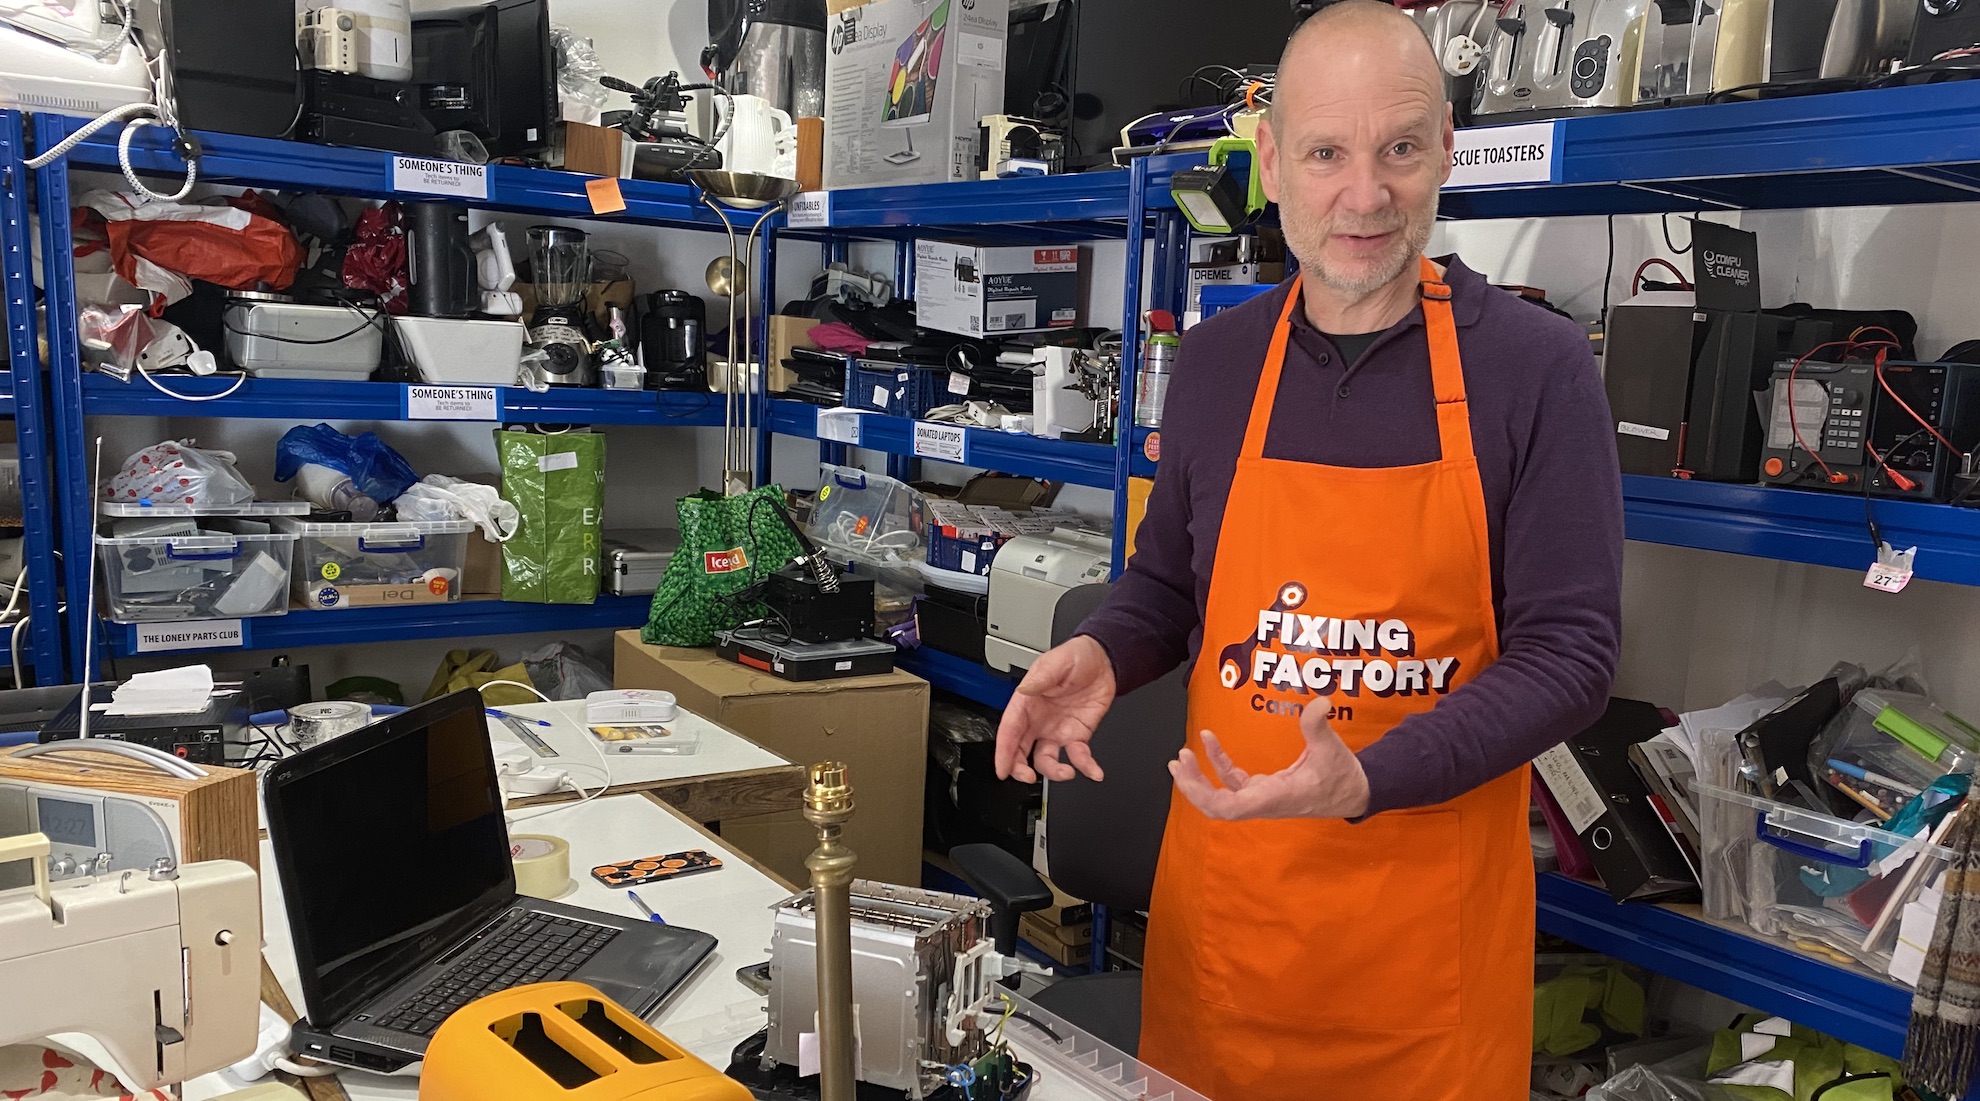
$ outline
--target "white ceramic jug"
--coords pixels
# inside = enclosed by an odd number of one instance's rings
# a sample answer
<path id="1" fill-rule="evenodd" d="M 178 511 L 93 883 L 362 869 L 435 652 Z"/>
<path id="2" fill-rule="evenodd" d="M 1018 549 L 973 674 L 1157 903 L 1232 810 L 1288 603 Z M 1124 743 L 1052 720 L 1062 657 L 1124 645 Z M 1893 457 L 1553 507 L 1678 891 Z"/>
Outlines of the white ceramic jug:
<path id="1" fill-rule="evenodd" d="M 781 153 L 795 150 L 796 132 L 791 117 L 785 112 L 771 106 L 767 99 L 752 95 L 742 94 L 717 100 L 718 106 L 726 101 L 730 120 L 728 128 L 717 147 L 723 157 L 723 167 L 729 171 L 768 175 L 775 175 Z"/>

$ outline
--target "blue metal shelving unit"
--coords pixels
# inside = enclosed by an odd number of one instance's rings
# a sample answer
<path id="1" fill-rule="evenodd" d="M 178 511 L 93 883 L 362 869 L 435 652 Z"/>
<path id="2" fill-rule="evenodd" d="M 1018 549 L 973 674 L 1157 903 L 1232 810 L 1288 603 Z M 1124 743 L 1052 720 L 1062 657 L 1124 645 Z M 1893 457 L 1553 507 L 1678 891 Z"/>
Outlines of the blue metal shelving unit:
<path id="1" fill-rule="evenodd" d="M 902 651 L 896 661 L 900 668 L 922 678 L 935 687 L 969 699 L 984 706 L 1000 710 L 1007 706 L 1016 686 L 1016 681 L 981 664 L 937 650 L 922 648 Z"/>
<path id="2" fill-rule="evenodd" d="M 965 464 L 1017 475 L 1110 489 L 1116 484 L 1115 448 L 1110 445 L 1057 440 L 978 429 L 968 429 L 964 446 Z M 915 456 L 915 420 L 876 414 L 861 414 L 858 447 L 899 456 Z M 817 407 L 800 402 L 772 399 L 768 424 L 774 433 L 817 439 Z"/>
<path id="3" fill-rule="evenodd" d="M 647 621 L 651 597 L 602 595 L 591 605 L 515 603 L 492 599 L 465 599 L 456 603 L 367 609 L 294 611 L 286 615 L 242 620 L 243 649 L 294 648 L 332 644 L 347 645 L 482 635 L 552 633 L 598 629 L 618 630 L 639 627 Z M 112 657 L 126 657 L 136 654 L 137 629 L 134 625 L 105 623 L 101 629 Z"/>
<path id="4" fill-rule="evenodd" d="M 251 379 L 226 397 L 191 405 L 138 381 L 123 383 L 78 369 L 70 226 L 71 170 L 118 170 L 118 128 L 111 127 L 78 144 L 64 160 L 35 173 L 47 292 L 55 491 L 42 490 L 58 506 L 41 528 L 45 540 L 57 532 L 64 554 L 60 588 L 72 594 L 89 591 L 90 447 L 86 416 L 218 417 L 308 421 L 408 421 L 407 386 L 381 383 Z M 535 605 L 473 600 L 415 608 L 301 612 L 243 623 L 244 649 L 258 649 L 636 626 L 646 618 L 646 599 L 603 596 L 594 606 Z M 407 201 L 433 200 L 436 196 L 395 191 L 391 153 L 201 132 L 201 181 Z M 468 201 L 476 207 L 543 217 L 580 218 L 720 232 L 723 222 L 692 186 L 619 180 L 625 211 L 594 215 L 583 174 L 495 165 L 487 167 L 487 199 Z M 504 386 L 495 395 L 498 423 L 705 427 L 723 424 L 723 401 L 714 395 L 555 388 L 545 394 Z M 162 128 L 141 131 L 133 143 L 132 165 L 140 172 L 179 176 L 185 168 Z M 84 667 L 84 633 L 78 621 L 50 641 L 45 668 L 65 670 L 73 680 Z M 84 120 L 44 114 L 34 119 L 35 145 L 46 150 L 78 130 Z M 765 316 L 773 306 L 774 260 L 767 231 L 753 260 Z M 97 652 L 123 657 L 136 651 L 135 627 L 105 624 Z M 178 393 L 199 397 L 225 392 L 234 379 L 174 377 L 167 383 Z M 745 230 L 756 214 L 733 211 L 730 216 Z M 763 398 L 752 394 L 758 424 L 763 420 Z M 759 323 L 752 337 L 762 347 L 766 323 Z M 57 599 L 53 583 L 41 598 Z"/>

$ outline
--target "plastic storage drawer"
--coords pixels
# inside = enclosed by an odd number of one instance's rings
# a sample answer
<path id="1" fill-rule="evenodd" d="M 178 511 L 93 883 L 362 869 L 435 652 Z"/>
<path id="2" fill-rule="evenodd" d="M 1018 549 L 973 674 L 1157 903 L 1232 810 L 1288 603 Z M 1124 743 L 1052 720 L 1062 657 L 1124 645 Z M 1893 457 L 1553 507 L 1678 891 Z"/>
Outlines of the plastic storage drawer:
<path id="1" fill-rule="evenodd" d="M 1904 906 L 1936 883 L 1954 855 L 1950 849 L 1928 843 L 1929 831 L 1913 838 L 1740 792 L 1699 784 L 1703 865 L 1700 869 L 1706 915 L 1714 919 L 1743 922 L 1754 931 L 1826 957 L 1853 960 L 1879 975 L 1887 973 Z"/>
<path id="2" fill-rule="evenodd" d="M 203 529 L 196 533 L 130 537 L 98 536 L 97 545 L 102 567 L 107 618 L 120 623 L 231 619 L 287 614 L 294 535 L 284 533 L 239 534 Z"/>
<path id="3" fill-rule="evenodd" d="M 278 521 L 281 530 L 296 537 L 294 591 L 300 607 L 318 610 L 449 602 L 460 599 L 468 545 L 477 525 L 467 520 L 388 523 L 318 523 L 286 519 Z"/>

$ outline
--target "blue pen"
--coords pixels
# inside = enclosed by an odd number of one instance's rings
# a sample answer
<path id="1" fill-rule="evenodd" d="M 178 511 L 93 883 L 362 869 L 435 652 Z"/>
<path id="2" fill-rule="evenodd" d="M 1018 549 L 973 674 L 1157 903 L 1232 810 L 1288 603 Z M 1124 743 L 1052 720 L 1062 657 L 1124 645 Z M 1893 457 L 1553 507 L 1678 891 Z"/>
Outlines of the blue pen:
<path id="1" fill-rule="evenodd" d="M 553 722 L 515 715 L 495 708 L 485 708 L 486 714 L 504 721 L 514 721 L 546 728 L 554 726 Z"/>
<path id="2" fill-rule="evenodd" d="M 649 921 L 654 923 L 665 924 L 664 919 L 650 908 L 633 890 L 627 890 L 628 896 L 639 910 L 645 914 Z"/>
<path id="3" fill-rule="evenodd" d="M 1920 794 L 1919 789 L 1904 783 L 1848 762 L 1832 758 L 1826 761 L 1828 767 L 1859 780 L 1893 789 L 1909 796 L 1916 796 Z"/>

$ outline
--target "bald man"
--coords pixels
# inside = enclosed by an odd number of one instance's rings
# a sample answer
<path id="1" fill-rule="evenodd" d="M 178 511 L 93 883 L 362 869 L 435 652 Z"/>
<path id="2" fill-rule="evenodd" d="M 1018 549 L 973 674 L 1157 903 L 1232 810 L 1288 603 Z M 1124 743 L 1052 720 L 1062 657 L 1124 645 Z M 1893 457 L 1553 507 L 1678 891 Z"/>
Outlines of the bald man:
<path id="1" fill-rule="evenodd" d="M 1424 258 L 1455 139 L 1440 72 L 1421 31 L 1388 3 L 1342 0 L 1308 21 L 1287 45 L 1259 155 L 1262 174 L 1302 273 L 1272 294 L 1206 321 L 1187 336 L 1172 384 L 1161 467 L 1128 569 L 1080 635 L 1035 663 L 1005 713 L 998 739 L 999 774 L 1103 780 L 1086 740 L 1115 697 L 1191 660 L 1187 746 L 1170 766 L 1175 782 L 1147 940 L 1141 1058 L 1217 1101 L 1379 1097 L 1393 1101 L 1516 1101 L 1525 1097 L 1530 1064 L 1533 911 L 1526 763 L 1601 714 L 1618 657 L 1622 506 L 1609 411 L 1586 338 L 1575 324 L 1495 289 L 1455 257 Z"/>

